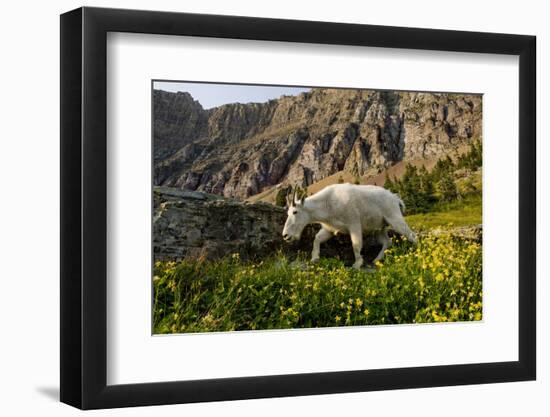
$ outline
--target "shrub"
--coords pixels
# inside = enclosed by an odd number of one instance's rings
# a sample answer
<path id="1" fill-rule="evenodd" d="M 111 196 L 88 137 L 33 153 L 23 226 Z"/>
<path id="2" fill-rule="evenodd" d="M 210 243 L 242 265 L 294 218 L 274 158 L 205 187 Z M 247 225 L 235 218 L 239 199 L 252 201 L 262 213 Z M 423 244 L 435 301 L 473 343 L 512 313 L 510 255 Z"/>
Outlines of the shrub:
<path id="1" fill-rule="evenodd" d="M 290 190 L 290 187 L 281 187 L 278 191 L 276 195 L 275 202 L 276 205 L 280 207 L 285 207 L 287 203 L 286 200 L 288 194 Z"/>

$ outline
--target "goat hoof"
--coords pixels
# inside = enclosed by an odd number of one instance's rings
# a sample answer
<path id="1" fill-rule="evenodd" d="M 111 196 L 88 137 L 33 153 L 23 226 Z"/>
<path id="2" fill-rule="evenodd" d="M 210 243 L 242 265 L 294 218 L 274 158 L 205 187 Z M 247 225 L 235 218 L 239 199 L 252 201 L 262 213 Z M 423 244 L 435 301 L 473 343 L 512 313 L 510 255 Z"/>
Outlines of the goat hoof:
<path id="1" fill-rule="evenodd" d="M 319 257 L 316 257 L 311 259 L 311 263 L 318 263 L 320 259 Z"/>

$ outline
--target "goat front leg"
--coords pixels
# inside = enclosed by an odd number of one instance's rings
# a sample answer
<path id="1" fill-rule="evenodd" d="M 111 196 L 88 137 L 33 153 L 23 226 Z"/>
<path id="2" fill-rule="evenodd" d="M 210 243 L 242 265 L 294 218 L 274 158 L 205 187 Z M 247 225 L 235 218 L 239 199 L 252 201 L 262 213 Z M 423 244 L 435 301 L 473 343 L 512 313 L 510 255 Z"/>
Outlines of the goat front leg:
<path id="1" fill-rule="evenodd" d="M 363 264 L 363 258 L 361 254 L 363 237 L 362 231 L 361 227 L 352 227 L 349 231 L 355 258 L 355 262 L 353 265 L 353 269 L 360 269 Z"/>
<path id="2" fill-rule="evenodd" d="M 320 244 L 325 242 L 329 240 L 333 235 L 333 233 L 324 228 L 321 228 L 317 234 L 316 234 L 313 245 L 312 256 L 311 261 L 316 263 L 319 259 L 320 251 Z"/>

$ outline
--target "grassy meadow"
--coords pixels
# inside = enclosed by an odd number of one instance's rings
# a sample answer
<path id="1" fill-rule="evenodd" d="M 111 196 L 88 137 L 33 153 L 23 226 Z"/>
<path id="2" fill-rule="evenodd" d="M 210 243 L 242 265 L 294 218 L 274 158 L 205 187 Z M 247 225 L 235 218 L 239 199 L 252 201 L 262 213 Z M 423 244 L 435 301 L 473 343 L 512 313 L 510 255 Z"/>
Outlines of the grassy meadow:
<path id="1" fill-rule="evenodd" d="M 475 194 L 467 197 L 462 200 L 439 205 L 436 210 L 426 213 L 413 214 L 405 217 L 406 220 L 410 227 L 417 231 L 428 230 L 436 228 L 444 228 L 459 227 L 482 224 L 482 199 L 481 194 Z"/>
<path id="2" fill-rule="evenodd" d="M 323 259 L 318 263 L 310 263 L 304 255 L 293 260 L 279 253 L 259 262 L 242 262 L 236 254 L 217 261 L 156 262 L 154 270 L 154 334 L 172 333 L 324 327 L 359 325 L 469 321 L 482 320 L 482 251 L 479 243 L 458 238 L 446 233 L 435 236 L 424 235 L 415 247 L 405 241 L 397 241 L 386 253 L 386 257 L 371 270 L 354 271 L 338 259 Z"/>

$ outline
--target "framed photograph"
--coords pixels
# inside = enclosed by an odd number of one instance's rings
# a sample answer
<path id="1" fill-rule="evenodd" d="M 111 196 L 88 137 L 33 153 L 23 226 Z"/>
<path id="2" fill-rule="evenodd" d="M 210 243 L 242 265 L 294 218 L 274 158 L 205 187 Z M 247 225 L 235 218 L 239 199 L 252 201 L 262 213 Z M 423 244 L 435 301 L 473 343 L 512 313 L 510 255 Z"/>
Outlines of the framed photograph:
<path id="1" fill-rule="evenodd" d="M 61 402 L 88 409 L 534 380 L 536 376 L 535 257 L 536 240 L 535 183 L 535 37 L 530 36 L 242 17 L 93 8 L 84 7 L 61 15 Z"/>

